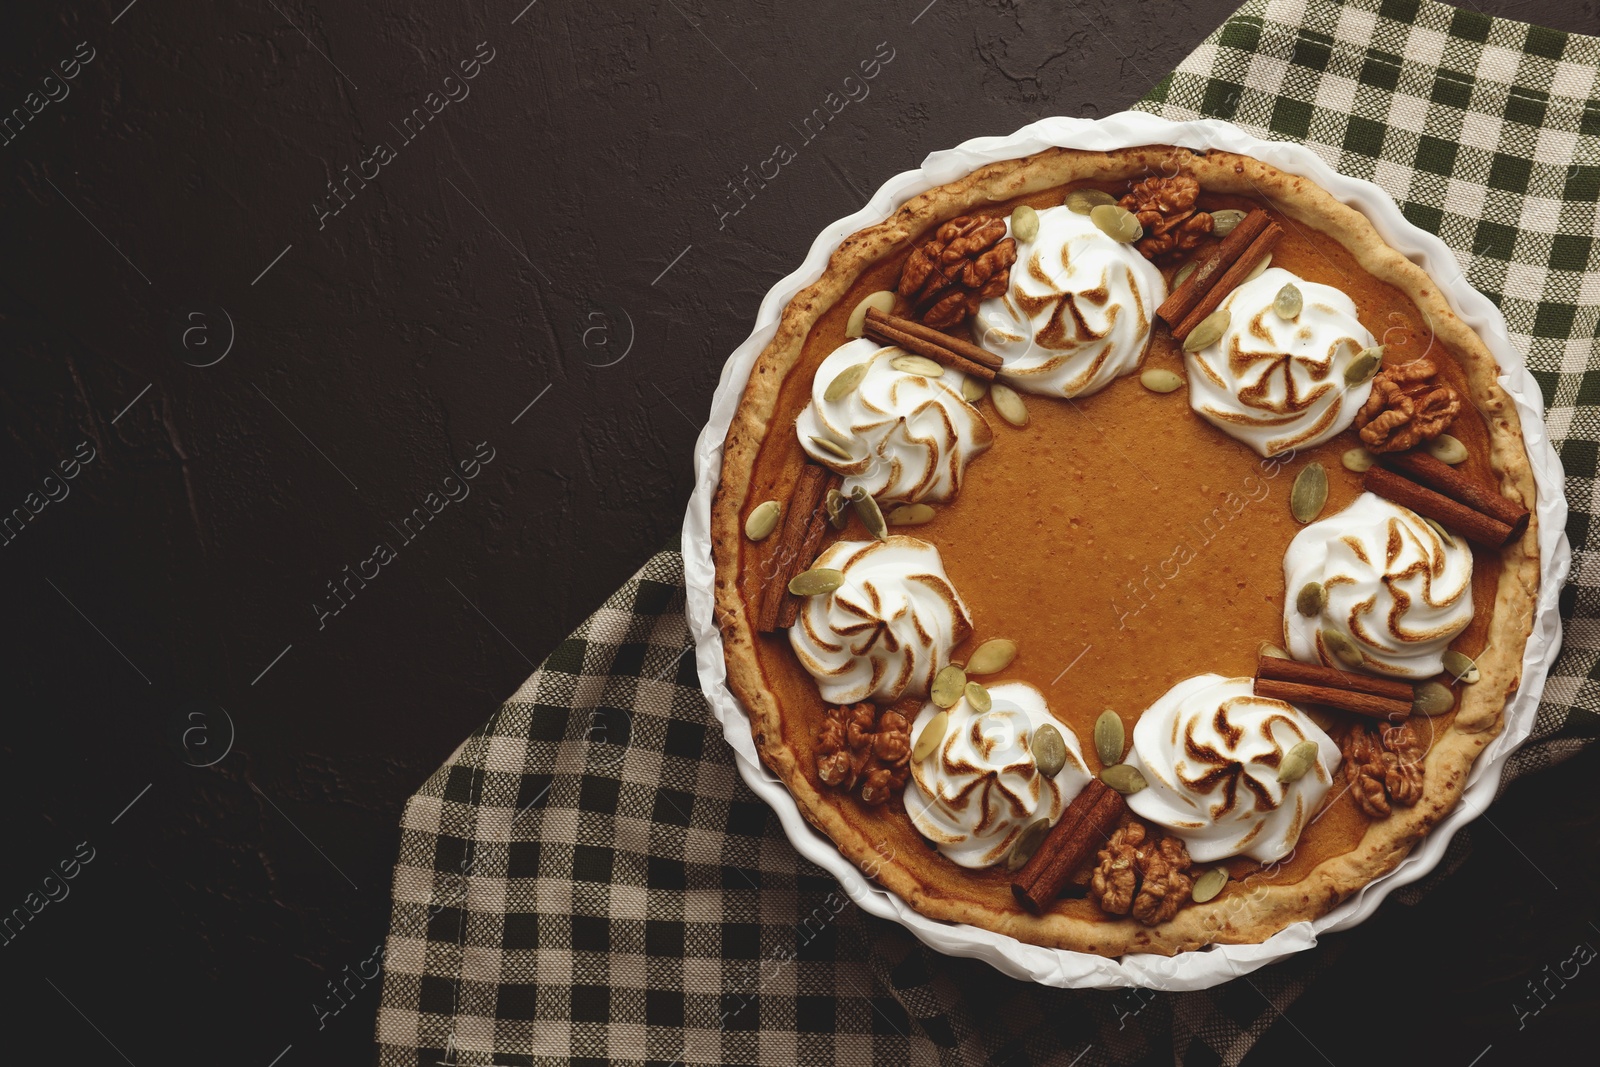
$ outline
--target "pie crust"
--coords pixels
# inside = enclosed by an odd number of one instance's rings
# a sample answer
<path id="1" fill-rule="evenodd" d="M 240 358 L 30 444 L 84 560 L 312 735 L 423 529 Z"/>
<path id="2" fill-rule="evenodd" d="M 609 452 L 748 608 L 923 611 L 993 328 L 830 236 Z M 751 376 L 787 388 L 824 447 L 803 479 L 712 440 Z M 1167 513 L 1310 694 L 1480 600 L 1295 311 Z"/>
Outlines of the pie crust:
<path id="1" fill-rule="evenodd" d="M 1465 396 L 1487 429 L 1487 460 L 1505 495 L 1532 508 L 1536 491 L 1515 407 L 1497 380 L 1497 363 L 1474 331 L 1455 316 L 1429 275 L 1383 241 L 1365 218 L 1314 183 L 1247 157 L 1219 151 L 1199 154 L 1168 146 L 1148 146 L 1100 153 L 1060 148 L 990 165 L 910 199 L 887 220 L 846 237 L 819 280 L 796 295 L 783 311 L 775 336 L 758 358 L 727 436 L 721 478 L 712 509 L 712 546 L 716 572 L 715 600 L 731 688 L 748 712 L 756 745 L 766 765 L 785 782 L 802 812 L 854 863 L 922 914 L 936 920 L 967 923 L 1038 945 L 1115 956 L 1130 952 L 1177 953 L 1216 943 L 1257 944 L 1293 923 L 1314 919 L 1395 866 L 1458 802 L 1475 758 L 1501 729 L 1504 709 L 1519 683 L 1523 653 L 1532 625 L 1540 571 L 1536 516 L 1521 539 L 1503 550 L 1476 684 L 1463 688 L 1454 718 L 1436 737 L 1425 763 L 1425 792 L 1416 805 L 1369 824 L 1352 850 L 1323 858 L 1294 881 L 1268 882 L 1181 909 L 1172 920 L 1154 927 L 1108 916 L 1090 919 L 1064 908 L 1035 918 L 1008 900 L 977 899 L 958 890 L 964 869 L 910 864 L 882 853 L 881 841 L 851 814 L 850 799 L 818 787 L 808 769 L 813 753 L 784 739 L 780 704 L 759 659 L 751 609 L 740 589 L 742 516 L 749 506 L 758 454 L 770 433 L 794 438 L 792 426 L 777 415 L 785 376 L 796 369 L 812 327 L 875 265 L 902 257 L 942 221 L 1018 198 L 1082 182 L 1123 181 L 1180 169 L 1198 179 L 1203 191 L 1264 201 L 1278 217 L 1337 241 L 1366 273 L 1409 298 L 1463 374 Z M 982 460 L 968 477 L 983 478 Z"/>

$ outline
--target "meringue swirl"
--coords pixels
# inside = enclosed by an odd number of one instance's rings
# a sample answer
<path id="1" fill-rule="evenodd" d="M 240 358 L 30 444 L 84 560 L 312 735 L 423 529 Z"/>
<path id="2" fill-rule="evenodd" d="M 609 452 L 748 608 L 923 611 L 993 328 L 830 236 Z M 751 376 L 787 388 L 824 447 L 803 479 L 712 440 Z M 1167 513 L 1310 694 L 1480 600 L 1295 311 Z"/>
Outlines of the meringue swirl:
<path id="1" fill-rule="evenodd" d="M 798 416 L 796 428 L 802 446 L 811 458 L 843 475 L 846 496 L 858 485 L 884 504 L 950 500 L 958 491 L 967 465 L 991 446 L 993 435 L 987 420 L 960 394 L 965 375 L 949 367 L 935 378 L 898 370 L 889 365 L 902 349 L 880 346 L 868 338 L 857 338 L 837 348 L 820 365 L 813 380 L 811 402 Z M 825 391 L 840 373 L 862 362 L 869 366 L 859 385 L 838 400 L 826 401 Z M 815 445 L 814 436 L 834 442 L 853 457 L 847 462 Z"/>
<path id="2" fill-rule="evenodd" d="M 937 548 L 914 537 L 893 535 L 882 541 L 838 541 L 828 547 L 812 566 L 842 570 L 845 582 L 832 593 L 808 597 L 789 633 L 791 645 L 803 667 L 815 677 L 825 702 L 840 705 L 870 700 L 890 704 L 905 695 L 927 696 L 934 675 L 949 662 L 952 648 L 971 633 L 970 613 L 946 576 Z"/>
<path id="3" fill-rule="evenodd" d="M 1224 432 L 1250 446 L 1264 457 L 1320 444 L 1348 427 L 1372 390 L 1370 381 L 1350 388 L 1343 375 L 1358 354 L 1376 341 L 1359 321 L 1354 300 L 1333 286 L 1307 281 L 1282 268 L 1272 268 L 1236 288 L 1219 305 L 1231 313 L 1230 324 L 1216 343 L 1186 355 L 1192 409 Z M 1272 308 L 1277 293 L 1291 282 L 1302 292 L 1303 308 L 1294 320 L 1284 320 Z"/>
<path id="4" fill-rule="evenodd" d="M 964 868 L 982 868 L 1003 860 L 1018 835 L 1035 820 L 1047 818 L 1052 825 L 1091 778 L 1075 734 L 1051 716 L 1041 693 L 1028 683 L 1006 683 L 989 689 L 992 702 L 989 712 L 978 712 L 964 697 L 950 711 L 944 739 L 931 755 L 913 763 L 903 802 L 914 825 L 946 857 Z M 1067 747 L 1068 759 L 1058 774 L 1048 778 L 1039 772 L 1031 748 L 1032 734 L 1045 723 L 1056 727 Z M 941 709 L 929 701 L 914 720 L 910 735 L 914 740 Z"/>
<path id="5" fill-rule="evenodd" d="M 1321 633 L 1330 628 L 1353 640 L 1363 656 L 1362 667 L 1371 673 L 1410 679 L 1428 678 L 1443 671 L 1443 651 L 1473 620 L 1472 581 L 1473 559 L 1469 547 L 1458 538 L 1448 545 L 1435 529 L 1411 511 L 1370 492 L 1362 494 L 1345 510 L 1306 527 L 1291 541 L 1285 556 L 1286 597 L 1284 615 L 1288 651 L 1295 659 L 1351 669 L 1326 647 Z M 1297 593 L 1309 582 L 1321 583 L 1327 594 L 1323 611 L 1312 619 L 1298 613 Z"/>
<path id="6" fill-rule="evenodd" d="M 1287 702 L 1254 696 L 1252 679 L 1205 674 L 1178 683 L 1146 710 L 1135 725 L 1128 763 L 1142 770 L 1149 787 L 1125 797 L 1131 811 L 1183 838 L 1194 862 L 1208 863 L 1241 853 L 1266 864 L 1287 856 L 1330 788 L 1341 757 L 1339 746 L 1302 711 Z M 1306 739 L 1317 743 L 1318 759 L 1303 776 L 1290 784 L 1278 781 L 1278 767 L 1291 748 Z"/>
<path id="7" fill-rule="evenodd" d="M 1018 262 L 1012 267 L 1007 293 L 981 303 L 974 321 L 980 345 L 1002 357 L 1001 379 L 1023 391 L 1069 397 L 1091 394 L 1137 368 L 1149 344 L 1153 312 L 1167 295 L 1162 274 L 1130 245 L 1115 241 L 1083 216 L 1063 206 L 1038 211 L 1039 231 L 1032 241 L 1018 241 Z"/>

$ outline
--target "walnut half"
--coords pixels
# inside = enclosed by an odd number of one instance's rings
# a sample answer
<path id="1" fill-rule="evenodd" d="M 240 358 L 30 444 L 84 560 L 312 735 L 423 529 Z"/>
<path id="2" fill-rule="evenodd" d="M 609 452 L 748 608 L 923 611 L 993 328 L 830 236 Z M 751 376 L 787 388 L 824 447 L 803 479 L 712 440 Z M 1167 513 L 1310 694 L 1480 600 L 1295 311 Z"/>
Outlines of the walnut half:
<path id="1" fill-rule="evenodd" d="M 1461 401 L 1455 389 L 1432 380 L 1438 370 L 1431 360 L 1418 359 L 1408 363 L 1384 368 L 1373 380 L 1371 393 L 1355 419 L 1361 440 L 1369 450 L 1379 453 L 1402 451 L 1438 437 L 1460 413 Z"/>
<path id="2" fill-rule="evenodd" d="M 1190 175 L 1178 174 L 1173 176 L 1154 176 L 1133 184 L 1129 193 L 1121 198 L 1120 204 L 1135 215 L 1144 229 L 1144 235 L 1137 244 L 1137 250 L 1149 260 L 1176 257 L 1192 250 L 1214 229 L 1214 220 L 1209 213 L 1195 210 L 1200 187 L 1197 180 Z"/>
<path id="3" fill-rule="evenodd" d="M 1008 289 L 1010 268 L 1017 260 L 1016 241 L 1008 235 L 1005 219 L 961 216 L 941 224 L 932 239 L 914 249 L 904 265 L 896 292 L 912 303 L 915 315 L 925 324 L 938 330 L 950 330 L 973 316 L 982 300 L 1000 296 Z"/>
<path id="4" fill-rule="evenodd" d="M 1177 837 L 1164 835 L 1158 840 L 1152 837 L 1142 822 L 1133 821 L 1114 832 L 1105 849 L 1098 853 L 1099 863 L 1091 878 L 1091 896 L 1107 914 L 1128 915 L 1146 925 L 1156 925 L 1172 918 L 1191 897 L 1193 880 L 1189 873 L 1191 862 L 1185 843 Z"/>
<path id="5" fill-rule="evenodd" d="M 881 710 L 871 702 L 847 706 L 830 707 L 825 720 L 818 730 L 814 747 L 819 778 L 825 784 L 848 792 L 860 785 L 860 798 L 868 805 L 882 804 L 904 786 L 909 770 L 910 746 L 910 721 L 899 706 Z"/>
<path id="6" fill-rule="evenodd" d="M 1352 796 L 1360 808 L 1373 818 L 1383 818 L 1391 814 L 1394 805 L 1410 807 L 1422 797 L 1424 782 L 1424 763 L 1428 749 L 1409 724 L 1381 727 L 1358 724 L 1344 741 L 1344 772 Z"/>

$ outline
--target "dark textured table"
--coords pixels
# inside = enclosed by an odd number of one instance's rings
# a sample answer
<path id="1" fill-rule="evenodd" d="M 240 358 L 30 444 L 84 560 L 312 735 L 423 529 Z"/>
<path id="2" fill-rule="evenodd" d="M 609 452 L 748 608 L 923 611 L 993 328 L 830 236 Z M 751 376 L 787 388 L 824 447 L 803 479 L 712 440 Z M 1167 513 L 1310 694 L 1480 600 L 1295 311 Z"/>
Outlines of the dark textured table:
<path id="1" fill-rule="evenodd" d="M 404 799 L 569 630 L 677 530 L 690 485 L 689 453 L 725 356 L 744 336 L 764 292 L 799 261 L 817 231 L 930 151 L 1052 114 L 1106 115 L 1141 95 L 1232 9 L 1229 0 L 1192 3 L 665 4 L 608 7 L 560 3 L 325 5 L 288 0 L 207 5 L 115 1 L 7 11 L 3 147 L 8 250 L 0 292 L 4 547 L 7 852 L 0 909 L 10 1024 L 53 1063 L 350 1065 L 368 1060 L 398 815 Z M 1446 1061 L 1516 1062 L 1586 1041 L 1600 986 L 1592 967 L 1568 977 L 1576 945 L 1600 945 L 1593 789 L 1600 751 L 1513 787 L 1461 872 L 1420 907 L 1386 906 L 1246 1062 L 1436 1061 L 1438 1018 L 1450 1015 Z M 1580 32 L 1600 32 L 1593 3 L 1483 2 L 1482 10 Z M 1380 1043 L 1360 1020 L 1395 1018 Z"/>

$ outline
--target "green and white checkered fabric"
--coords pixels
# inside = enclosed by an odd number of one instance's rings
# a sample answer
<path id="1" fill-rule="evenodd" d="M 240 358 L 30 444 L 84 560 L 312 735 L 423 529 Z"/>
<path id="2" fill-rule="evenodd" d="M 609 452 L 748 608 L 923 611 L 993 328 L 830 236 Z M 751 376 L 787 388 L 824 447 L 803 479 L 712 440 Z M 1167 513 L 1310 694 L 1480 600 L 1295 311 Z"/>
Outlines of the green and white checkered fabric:
<path id="1" fill-rule="evenodd" d="M 581 626 L 406 804 L 376 1038 L 382 1067 L 602 1064 L 864 1063 L 969 1065 L 1233 1064 L 1351 940 L 1344 937 L 1211 991 L 1183 994 L 1052 990 L 1003 977 L 981 962 L 944 957 L 851 905 L 834 880 L 795 853 L 770 809 L 745 787 L 699 689 L 685 620 L 682 558 L 663 551 Z M 1600 160 L 1600 43 L 1418 1 L 1257 2 L 1242 7 L 1139 106 L 1171 117 L 1226 117 L 1261 135 L 1307 142 L 1339 170 L 1375 181 L 1456 250 L 1468 279 L 1500 303 L 1544 390 L 1551 433 L 1566 463 L 1575 563 L 1564 654 L 1548 684 L 1535 739 L 1512 759 L 1510 775 L 1552 762 L 1586 742 L 1596 724 L 1600 567 L 1586 545 L 1595 489 L 1600 366 L 1590 367 L 1591 340 L 1600 326 L 1600 265 L 1594 247 Z"/>
<path id="2" fill-rule="evenodd" d="M 1394 197 L 1411 223 L 1437 234 L 1454 251 L 1466 279 L 1499 306 L 1544 395 L 1547 428 L 1565 467 L 1574 576 L 1562 599 L 1565 628 L 1564 652 L 1550 675 L 1533 738 L 1510 760 L 1505 781 L 1573 754 L 1600 729 L 1600 557 L 1586 543 L 1600 500 L 1596 473 L 1600 434 L 1600 218 L 1600 38 L 1564 33 L 1425 0 L 1256 0 L 1243 6 L 1135 107 L 1167 118 L 1225 118 L 1260 136 L 1305 144 L 1341 173 L 1373 181 Z"/>

